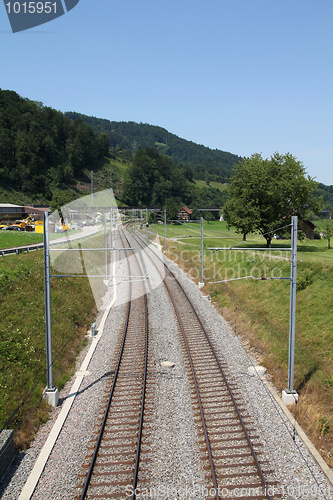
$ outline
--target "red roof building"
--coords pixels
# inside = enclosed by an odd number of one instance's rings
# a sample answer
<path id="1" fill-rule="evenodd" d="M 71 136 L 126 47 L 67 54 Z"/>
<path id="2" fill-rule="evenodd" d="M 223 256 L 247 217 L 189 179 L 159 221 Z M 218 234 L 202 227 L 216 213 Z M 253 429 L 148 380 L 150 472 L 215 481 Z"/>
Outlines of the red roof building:
<path id="1" fill-rule="evenodd" d="M 178 215 L 178 220 L 190 220 L 192 212 L 192 210 L 187 207 L 183 207 L 179 210 Z"/>

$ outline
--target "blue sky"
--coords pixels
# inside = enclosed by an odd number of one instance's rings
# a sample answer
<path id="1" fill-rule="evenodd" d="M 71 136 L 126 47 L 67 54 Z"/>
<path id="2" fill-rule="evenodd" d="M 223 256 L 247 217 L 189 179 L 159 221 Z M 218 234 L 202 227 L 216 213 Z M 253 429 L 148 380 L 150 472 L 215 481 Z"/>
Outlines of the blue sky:
<path id="1" fill-rule="evenodd" d="M 3 1 L 0 5 L 0 88 L 17 91 L 21 96 L 36 100 L 62 111 L 74 111 L 118 121 L 135 121 L 161 126 L 185 139 L 243 156 L 260 153 L 267 158 L 276 151 L 283 153 L 290 152 L 303 162 L 308 174 L 324 184 L 333 185 L 333 0 L 81 0 L 70 12 L 44 25 L 18 33 L 12 34 Z"/>

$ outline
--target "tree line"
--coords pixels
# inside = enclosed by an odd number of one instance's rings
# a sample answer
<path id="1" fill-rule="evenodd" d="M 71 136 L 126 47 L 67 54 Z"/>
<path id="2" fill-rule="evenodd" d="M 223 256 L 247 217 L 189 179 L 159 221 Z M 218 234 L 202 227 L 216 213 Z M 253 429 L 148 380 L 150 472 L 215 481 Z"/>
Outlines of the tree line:
<path id="1" fill-rule="evenodd" d="M 171 157 L 163 154 L 157 146 L 142 148 L 138 147 L 135 152 L 125 150 L 121 155 L 118 147 L 114 149 L 110 146 L 108 133 L 104 132 L 105 127 L 100 127 L 94 130 L 77 115 L 70 117 L 38 102 L 23 98 L 13 91 L 0 89 L 0 184 L 2 193 L 13 191 L 21 194 L 14 200 L 49 203 L 53 206 L 68 202 L 82 194 L 77 186 L 85 186 L 85 195 L 90 183 L 90 171 L 94 169 L 98 186 L 98 173 L 110 162 L 106 169 L 112 169 L 112 160 L 123 162 L 124 157 L 130 166 L 119 186 L 119 200 L 129 205 L 141 206 L 155 204 L 162 206 L 167 198 L 171 198 L 178 204 L 194 203 L 200 206 L 222 206 L 226 198 L 225 193 L 213 188 L 196 188 L 193 182 L 193 172 L 188 164 L 175 164 Z"/>
<path id="2" fill-rule="evenodd" d="M 74 180 L 84 176 L 85 169 L 90 169 L 106 155 L 109 149 L 108 138 L 106 134 L 97 134 L 81 120 L 73 121 L 60 112 L 45 106 L 41 103 L 22 98 L 16 92 L 0 89 L 0 186 L 20 191 L 35 198 L 50 200 L 52 196 L 52 190 L 62 188 L 68 188 Z"/>
<path id="3" fill-rule="evenodd" d="M 241 157 L 231 153 L 215 149 L 213 150 L 205 146 L 183 139 L 161 127 L 144 123 L 128 122 L 118 122 L 84 115 L 79 113 L 71 112 L 65 114 L 72 119 L 81 119 L 91 127 L 95 131 L 100 133 L 104 132 L 108 134 L 110 146 L 116 150 L 124 149 L 135 154 L 139 148 L 156 147 L 161 154 L 169 156 L 177 167 L 182 168 L 186 165 L 190 168 L 193 178 L 199 180 L 206 180 L 208 174 L 211 181 L 227 182 L 233 170 L 233 166 L 241 161 Z"/>
<path id="4" fill-rule="evenodd" d="M 134 155 L 132 163 L 123 182 L 122 201 L 129 206 L 165 206 L 168 200 L 172 200 L 176 206 L 187 205 L 204 207 L 211 206 L 222 206 L 226 200 L 226 193 L 214 188 L 205 187 L 201 188 L 197 187 L 189 178 L 188 172 L 186 168 L 180 169 L 175 165 L 170 157 L 163 155 L 154 147 L 148 147 L 144 149 L 140 148 Z"/>
<path id="5" fill-rule="evenodd" d="M 311 207 L 315 211 L 314 197 L 321 194 L 325 208 L 333 208 L 333 186 L 326 186 L 306 177 L 303 165 L 289 154 L 285 155 L 274 154 L 269 161 L 258 155 L 241 159 L 235 155 L 207 148 L 179 138 L 162 128 L 145 124 L 114 122 L 73 113 L 64 114 L 40 103 L 23 98 L 14 92 L 0 89 L 0 190 L 15 190 L 25 196 L 25 200 L 59 204 L 70 201 L 81 195 L 79 185 L 85 186 L 85 195 L 90 186 L 90 171 L 94 170 L 98 180 L 98 170 L 112 172 L 112 161 L 120 163 L 126 158 L 126 168 L 122 169 L 117 186 L 117 199 L 130 206 L 173 206 L 173 210 L 182 205 L 194 207 L 224 207 L 224 212 L 229 224 L 235 226 L 244 235 L 254 230 L 265 234 L 271 231 L 277 220 L 281 220 L 295 212 L 303 216 Z M 209 186 L 211 181 L 227 178 L 232 181 L 228 193 Z M 206 183 L 205 187 L 195 185 L 193 179 L 203 179 Z M 282 190 L 283 196 L 278 198 Z"/>

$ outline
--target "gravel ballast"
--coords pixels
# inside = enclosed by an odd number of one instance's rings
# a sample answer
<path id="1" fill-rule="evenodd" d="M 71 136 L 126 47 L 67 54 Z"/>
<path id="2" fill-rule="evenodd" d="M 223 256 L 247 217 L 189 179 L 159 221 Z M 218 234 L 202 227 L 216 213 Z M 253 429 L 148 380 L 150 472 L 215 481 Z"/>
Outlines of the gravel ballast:
<path id="1" fill-rule="evenodd" d="M 175 319 L 166 291 L 162 285 L 149 292 L 150 326 L 150 355 L 155 377 L 154 416 L 150 421 L 151 461 L 149 465 L 150 496 L 137 498 L 155 498 L 160 500 L 189 499 L 203 500 L 205 481 L 198 446 L 197 430 L 191 404 L 190 387 L 187 379 L 180 341 Z M 223 361 L 228 365 L 228 370 L 241 390 L 243 399 L 263 442 L 264 456 L 274 468 L 283 498 L 311 500 L 333 499 L 333 489 L 298 436 L 293 441 L 293 428 L 267 388 L 264 377 L 250 374 L 248 368 L 257 363 L 246 352 L 234 332 L 192 281 L 170 261 L 169 266 L 175 271 L 199 312 Z M 123 323 L 125 305 L 116 303 L 111 310 L 80 389 L 32 497 L 35 500 L 73 499 L 77 494 L 78 478 L 105 391 L 115 344 Z M 59 407 L 53 410 L 51 418 L 40 430 L 30 449 L 17 457 L 0 482 L 0 497 L 6 500 L 17 499 L 72 386 L 71 380 L 61 392 Z M 79 355 L 78 370 L 90 346 Z M 97 320 L 97 329 L 102 316 L 101 312 Z M 167 360 L 171 366 L 163 365 Z"/>

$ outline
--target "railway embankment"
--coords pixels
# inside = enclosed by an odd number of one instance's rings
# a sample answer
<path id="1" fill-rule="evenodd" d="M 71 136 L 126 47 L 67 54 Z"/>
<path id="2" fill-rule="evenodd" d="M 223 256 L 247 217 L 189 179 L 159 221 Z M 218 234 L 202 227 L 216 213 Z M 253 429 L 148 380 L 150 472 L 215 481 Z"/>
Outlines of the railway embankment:
<path id="1" fill-rule="evenodd" d="M 184 361 L 176 318 L 166 291 L 160 286 L 149 291 L 152 365 L 157 388 L 154 415 L 150 422 L 151 452 L 148 473 L 151 498 L 161 498 L 177 494 L 179 498 L 205 499 L 205 470 L 200 455 L 196 416 L 190 404 L 193 392 Z M 238 385 L 247 412 L 251 417 L 262 444 L 263 459 L 273 466 L 278 481 L 275 492 L 288 499 L 332 498 L 332 491 L 324 475 L 287 418 L 268 390 L 265 379 L 249 373 L 249 368 L 257 364 L 257 352 L 250 349 L 250 355 L 235 332 L 207 299 L 207 293 L 202 293 L 191 279 L 191 275 L 183 273 L 171 260 L 167 263 L 178 276 L 210 332 L 218 353 L 226 365 L 234 384 Z M 36 499 L 71 498 L 75 491 L 78 477 L 105 391 L 110 370 L 110 363 L 116 347 L 116 334 L 123 322 L 124 304 L 114 305 L 107 318 L 93 356 L 83 375 L 83 380 L 64 426 L 55 443 L 32 498 Z M 54 410 L 51 419 L 40 432 L 29 450 L 23 454 L 7 477 L 3 498 L 17 498 L 30 474 L 61 408 Z M 71 385 L 67 383 L 60 395 L 62 405 L 71 392 Z M 172 361 L 171 366 L 165 367 L 163 361 Z M 99 329 L 101 315 L 96 322 Z M 161 496 L 152 496 L 159 491 Z M 76 369 L 80 373 L 80 364 Z"/>

